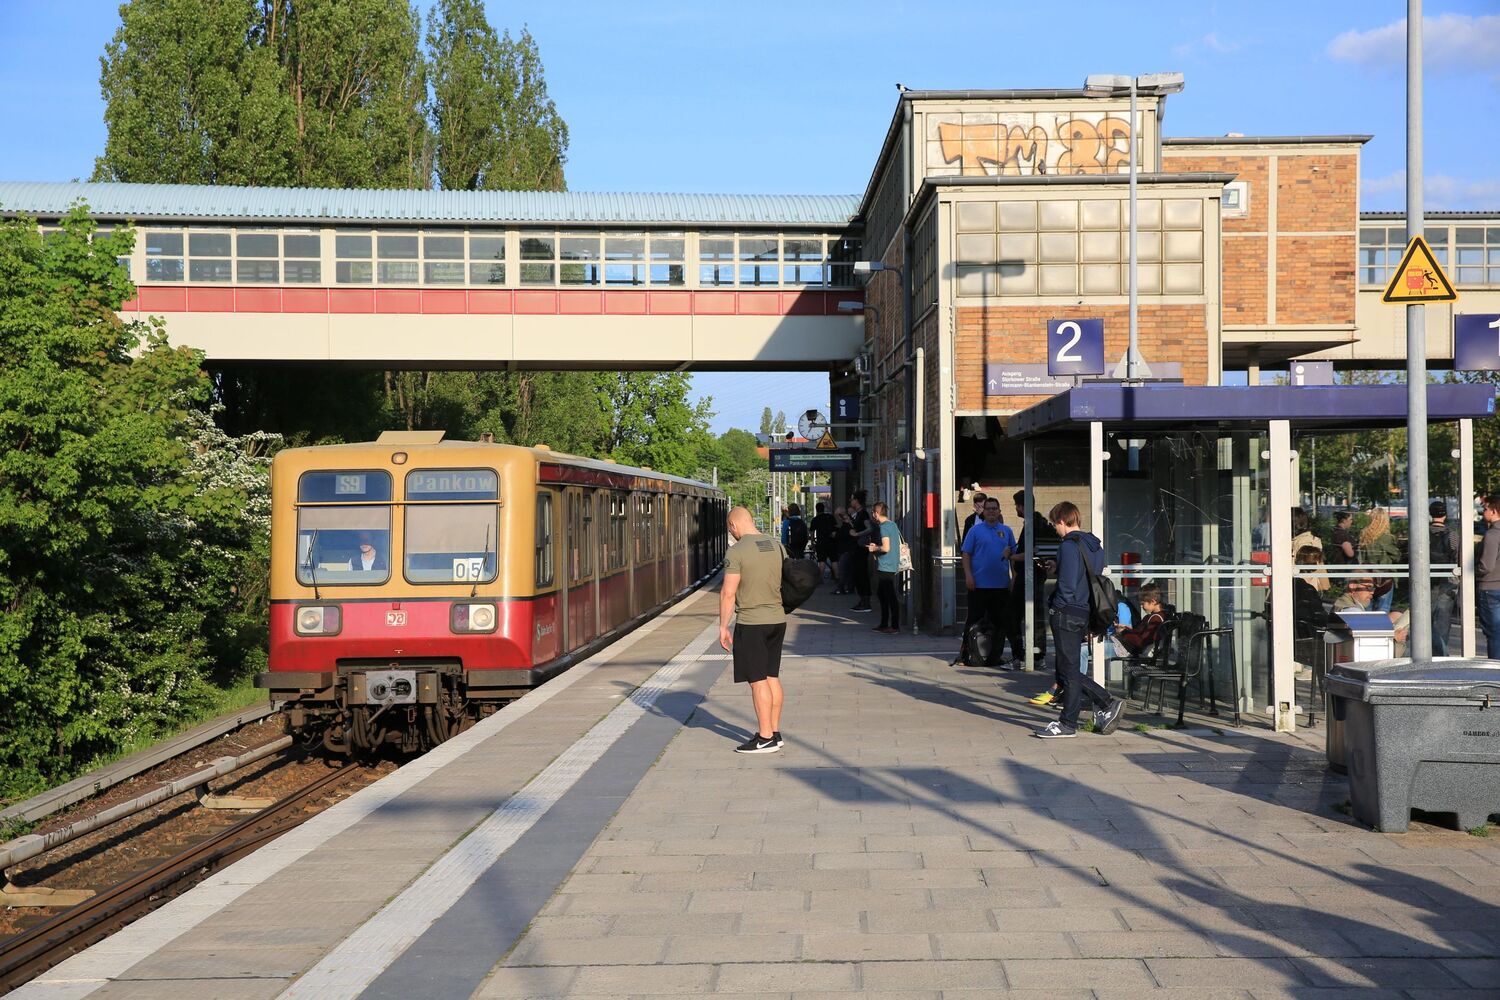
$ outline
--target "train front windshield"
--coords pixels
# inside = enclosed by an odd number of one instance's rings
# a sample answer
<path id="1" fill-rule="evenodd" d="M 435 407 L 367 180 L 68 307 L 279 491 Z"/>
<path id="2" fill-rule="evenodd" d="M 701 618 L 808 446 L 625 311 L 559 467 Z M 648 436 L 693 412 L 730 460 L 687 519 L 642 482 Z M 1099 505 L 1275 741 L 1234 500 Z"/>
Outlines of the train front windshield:
<path id="1" fill-rule="evenodd" d="M 297 580 L 310 586 L 382 584 L 390 578 L 392 486 L 390 474 L 379 470 L 349 470 L 304 473 L 298 483 Z"/>
<path id="2" fill-rule="evenodd" d="M 452 470 L 413 470 L 406 477 L 404 577 L 410 582 L 475 584 L 492 582 L 497 576 L 498 554 L 499 478 L 493 469 L 456 469 Z"/>

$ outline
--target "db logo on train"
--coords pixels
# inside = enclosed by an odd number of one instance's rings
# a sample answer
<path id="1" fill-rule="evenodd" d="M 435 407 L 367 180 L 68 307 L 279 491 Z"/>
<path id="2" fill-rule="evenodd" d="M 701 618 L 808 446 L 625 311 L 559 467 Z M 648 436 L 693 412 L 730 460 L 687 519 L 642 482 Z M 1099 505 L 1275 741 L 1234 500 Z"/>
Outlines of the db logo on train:
<path id="1" fill-rule="evenodd" d="M 393 627 L 405 626 L 408 622 L 405 610 L 391 610 L 386 613 L 386 625 Z"/>

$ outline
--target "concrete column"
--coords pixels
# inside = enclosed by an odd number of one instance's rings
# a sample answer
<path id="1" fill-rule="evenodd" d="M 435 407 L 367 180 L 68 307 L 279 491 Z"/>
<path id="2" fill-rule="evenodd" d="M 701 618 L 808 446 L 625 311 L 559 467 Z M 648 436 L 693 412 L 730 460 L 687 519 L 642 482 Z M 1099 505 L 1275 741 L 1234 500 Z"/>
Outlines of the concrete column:
<path id="1" fill-rule="evenodd" d="M 1028 547 L 1027 558 L 1023 560 L 1025 606 L 1024 611 L 1024 663 L 1026 671 L 1034 671 L 1041 665 L 1034 661 L 1034 651 L 1038 645 L 1036 637 L 1043 624 L 1035 619 L 1035 597 L 1041 582 L 1037 580 L 1034 572 L 1035 554 L 1040 543 L 1032 529 L 1034 513 L 1034 445 L 1030 439 L 1023 441 L 1023 489 L 1025 494 L 1023 518 L 1021 528 L 1028 531 Z"/>
<path id="2" fill-rule="evenodd" d="M 1290 421 L 1273 419 L 1269 423 L 1270 499 L 1269 505 L 1271 558 L 1270 563 L 1272 638 L 1270 669 L 1271 681 L 1271 705 L 1276 731 L 1292 732 L 1296 726 L 1296 708 L 1292 585 L 1293 581 L 1292 540 L 1290 510 L 1296 503 L 1293 495 L 1295 454 L 1291 448 Z"/>

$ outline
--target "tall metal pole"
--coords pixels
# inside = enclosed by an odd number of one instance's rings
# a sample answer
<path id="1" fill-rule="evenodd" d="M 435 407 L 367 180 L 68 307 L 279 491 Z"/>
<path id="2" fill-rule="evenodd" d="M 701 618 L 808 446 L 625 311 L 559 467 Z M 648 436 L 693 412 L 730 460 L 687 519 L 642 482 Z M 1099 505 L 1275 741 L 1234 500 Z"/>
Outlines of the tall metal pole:
<path id="1" fill-rule="evenodd" d="M 1408 462 L 1408 523 L 1410 527 L 1410 631 L 1408 642 L 1412 659 L 1429 660 L 1432 655 L 1428 493 L 1428 466 L 1425 320 L 1423 304 L 1409 304 L 1406 308 L 1407 332 Z M 1423 232 L 1422 0 L 1407 0 L 1407 243 Z"/>
<path id="2" fill-rule="evenodd" d="M 1138 352 L 1138 297 L 1137 274 L 1137 170 L 1139 122 L 1137 116 L 1137 88 L 1136 77 L 1133 73 L 1130 78 L 1130 140 L 1129 163 L 1129 207 L 1128 287 L 1129 307 L 1128 330 L 1129 341 L 1126 355 L 1125 380 L 1128 384 L 1136 379 L 1135 362 Z"/>

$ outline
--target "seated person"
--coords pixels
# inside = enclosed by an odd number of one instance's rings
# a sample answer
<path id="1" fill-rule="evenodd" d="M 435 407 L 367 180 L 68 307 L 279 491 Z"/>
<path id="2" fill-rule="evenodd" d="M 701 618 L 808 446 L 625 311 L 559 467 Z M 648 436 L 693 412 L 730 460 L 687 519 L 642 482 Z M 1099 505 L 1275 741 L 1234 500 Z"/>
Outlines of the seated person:
<path id="1" fill-rule="evenodd" d="M 1160 588 L 1155 582 L 1149 582 L 1142 586 L 1139 595 L 1141 619 L 1138 625 L 1128 621 L 1123 617 L 1113 630 L 1114 649 L 1118 656 L 1130 658 L 1139 657 L 1149 650 L 1166 618 L 1166 610 L 1161 600 Z"/>
<path id="2" fill-rule="evenodd" d="M 1317 583 L 1322 577 L 1300 573 L 1293 578 L 1293 615 L 1298 639 L 1313 636 L 1315 628 L 1324 627 L 1329 623 L 1329 616 L 1325 610 Z M 1312 546 L 1303 546 L 1297 550 L 1294 562 L 1298 566 L 1324 566 L 1323 550 Z"/>
<path id="3" fill-rule="evenodd" d="M 358 532 L 358 550 L 351 560 L 350 569 L 357 571 L 375 571 L 382 572 L 386 569 L 385 544 L 384 532 L 362 530 Z"/>
<path id="4" fill-rule="evenodd" d="M 1336 600 L 1333 606 L 1333 614 L 1329 616 L 1330 631 L 1337 629 L 1347 637 L 1348 631 L 1343 622 L 1336 614 L 1341 611 L 1364 611 L 1379 610 L 1372 607 L 1375 586 L 1373 578 L 1363 577 L 1349 580 L 1345 593 Z M 1409 615 L 1405 612 L 1390 611 L 1386 613 L 1395 628 L 1396 655 L 1402 655 L 1409 628 Z"/>

